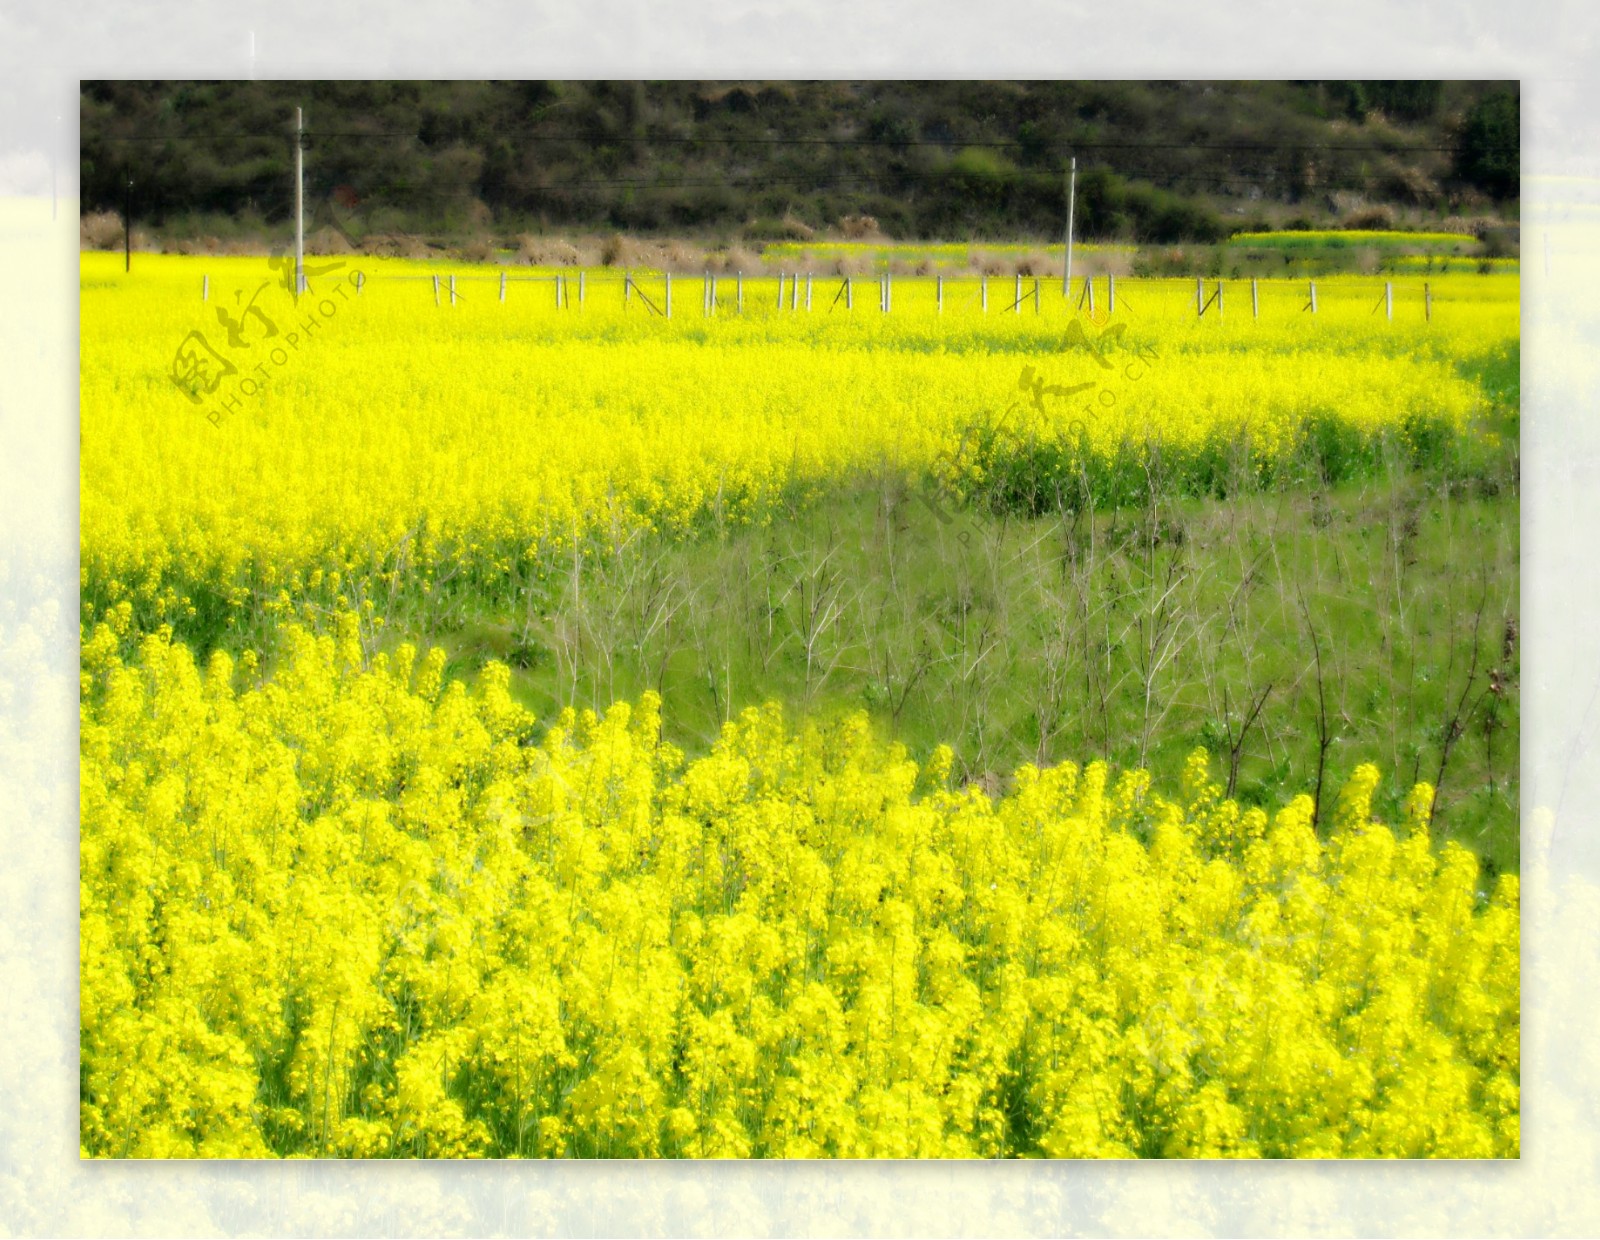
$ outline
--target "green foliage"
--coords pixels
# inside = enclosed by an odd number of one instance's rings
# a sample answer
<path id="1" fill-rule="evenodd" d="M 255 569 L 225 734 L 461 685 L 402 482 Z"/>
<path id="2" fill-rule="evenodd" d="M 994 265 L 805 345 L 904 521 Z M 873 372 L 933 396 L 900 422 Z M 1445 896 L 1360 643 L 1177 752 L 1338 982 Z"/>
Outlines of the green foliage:
<path id="1" fill-rule="evenodd" d="M 120 212 L 126 177 L 134 178 L 134 212 L 147 229 L 169 229 L 193 218 L 257 212 L 268 228 L 283 226 L 290 211 L 294 108 L 303 106 L 310 138 L 306 172 L 311 203 L 342 195 L 351 232 L 478 232 L 489 222 L 507 235 L 547 226 L 726 233 L 751 219 L 797 218 L 812 228 L 834 227 L 843 216 L 867 214 L 896 236 L 1058 238 L 1062 226 L 1067 158 L 1078 154 L 1083 233 L 1162 242 L 1216 237 L 1219 172 L 1266 195 L 1239 199 L 1255 215 L 1275 200 L 1331 220 L 1301 155 L 1308 146 L 1339 145 L 1318 155 L 1315 185 L 1363 186 L 1372 199 L 1410 203 L 1408 185 L 1436 180 L 1450 169 L 1439 149 L 1455 140 L 1442 119 L 1472 107 L 1470 177 L 1505 178 L 1495 136 L 1503 126 L 1481 83 L 940 82 L 162 82 L 88 81 L 79 93 L 83 209 Z M 1233 154 L 1224 169 L 1169 136 L 1271 149 L 1269 156 Z M 1330 131 L 1375 109 L 1389 122 L 1385 130 Z"/>
<path id="2" fill-rule="evenodd" d="M 1520 184 L 1520 103 L 1518 95 L 1510 91 L 1497 91 L 1478 102 L 1467 114 L 1461 133 L 1457 167 L 1460 176 L 1474 186 L 1499 199 L 1514 197 Z"/>

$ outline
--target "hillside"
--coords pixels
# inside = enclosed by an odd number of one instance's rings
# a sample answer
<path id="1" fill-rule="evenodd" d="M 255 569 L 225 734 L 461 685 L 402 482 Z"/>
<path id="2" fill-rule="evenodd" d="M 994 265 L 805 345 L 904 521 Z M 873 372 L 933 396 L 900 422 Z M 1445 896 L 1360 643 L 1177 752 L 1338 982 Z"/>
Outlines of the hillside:
<path id="1" fill-rule="evenodd" d="M 367 82 L 84 82 L 80 90 L 84 213 L 121 212 L 128 197 L 138 223 L 163 235 L 247 236 L 283 223 L 292 208 L 293 114 L 305 111 L 307 201 L 356 234 L 394 232 L 446 236 L 572 229 L 760 241 L 869 228 L 898 239 L 1058 239 L 1063 228 L 1067 159 L 1078 159 L 1077 230 L 1082 236 L 1156 242 L 1215 240 L 1236 229 L 1357 223 L 1422 225 L 1452 216 L 1514 218 L 1518 185 L 1517 83 L 1419 82 Z"/>

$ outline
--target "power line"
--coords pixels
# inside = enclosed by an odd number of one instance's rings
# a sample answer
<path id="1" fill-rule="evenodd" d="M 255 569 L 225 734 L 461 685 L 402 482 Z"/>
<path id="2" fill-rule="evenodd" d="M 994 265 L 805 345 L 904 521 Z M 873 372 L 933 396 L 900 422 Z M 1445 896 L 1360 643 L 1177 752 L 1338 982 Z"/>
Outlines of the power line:
<path id="1" fill-rule="evenodd" d="M 793 138 L 765 138 L 710 135 L 610 135 L 591 133 L 547 134 L 497 126 L 485 138 L 514 133 L 529 142 L 556 142 L 610 145 L 706 145 L 869 148 L 1012 149 L 1058 148 L 1070 151 L 1186 150 L 1272 154 L 1334 152 L 1397 156 L 1425 153 L 1459 153 L 1466 148 L 1458 145 L 1410 145 L 1396 148 L 1370 144 L 1324 143 L 1238 143 L 1115 141 L 1039 141 L 968 139 Z M 293 135 L 241 131 L 225 133 L 137 134 L 98 134 L 95 139 L 113 142 L 258 141 L 281 136 L 288 141 Z M 408 139 L 425 142 L 415 131 L 304 131 L 304 139 Z M 1483 151 L 1508 152 L 1521 148 L 1512 144 L 1491 144 L 1474 148 Z M 460 142 L 462 134 L 438 138 L 438 141 Z"/>
<path id="2" fill-rule="evenodd" d="M 920 170 L 904 169 L 887 171 L 816 171 L 790 174 L 769 174 L 750 180 L 719 177 L 708 179 L 582 178 L 544 182 L 520 187 L 519 193 L 551 193 L 569 190 L 604 189 L 665 192 L 700 189 L 734 189 L 746 191 L 814 186 L 819 188 L 892 186 L 907 183 L 948 182 L 953 174 L 947 169 Z M 1161 178 L 1171 184 L 1226 190 L 1286 188 L 1289 175 L 1277 169 L 1254 173 L 1243 171 L 1229 175 L 1163 170 L 1118 171 L 1119 175 L 1160 188 L 1154 181 Z M 1050 191 L 1059 189 L 1060 175 L 1053 172 L 1010 170 L 988 174 L 984 179 L 1013 184 L 1031 184 Z M 1359 178 L 1316 177 L 1315 182 L 1298 185 L 1300 192 L 1366 189 L 1381 173 Z M 369 186 L 362 195 L 369 198 L 388 190 L 411 196 L 453 197 L 452 192 L 434 187 L 382 183 Z M 1419 188 L 1410 192 L 1425 194 L 1443 192 Z M 334 185 L 333 179 L 323 178 L 325 184 Z"/>

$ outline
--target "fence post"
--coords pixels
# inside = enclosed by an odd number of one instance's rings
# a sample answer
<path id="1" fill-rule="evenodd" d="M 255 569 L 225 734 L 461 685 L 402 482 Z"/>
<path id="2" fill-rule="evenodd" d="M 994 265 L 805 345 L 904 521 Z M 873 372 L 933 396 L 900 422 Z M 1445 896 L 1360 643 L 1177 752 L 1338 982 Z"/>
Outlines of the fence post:
<path id="1" fill-rule="evenodd" d="M 1087 297 L 1087 304 L 1089 313 L 1093 316 L 1095 309 L 1095 302 L 1094 287 L 1092 277 L 1085 277 L 1084 286 L 1085 293 Z"/>
<path id="2" fill-rule="evenodd" d="M 1223 283 L 1219 278 L 1217 287 L 1216 296 L 1219 318 L 1223 317 L 1224 293 L 1224 288 Z"/>
<path id="3" fill-rule="evenodd" d="M 778 286 L 776 307 L 781 312 L 783 305 L 784 283 L 784 273 L 780 270 L 778 277 Z"/>
<path id="4" fill-rule="evenodd" d="M 202 301 L 208 301 L 209 297 L 209 275 L 204 275 L 202 289 Z"/>
<path id="5" fill-rule="evenodd" d="M 665 317 L 670 319 L 671 315 L 672 302 L 671 297 L 671 274 L 669 272 L 665 274 Z"/>
<path id="6" fill-rule="evenodd" d="M 845 279 L 845 287 L 846 307 L 848 312 L 853 309 L 853 285 L 852 278 L 847 275 Z"/>
<path id="7" fill-rule="evenodd" d="M 631 280 L 631 272 L 625 271 L 624 284 L 624 302 L 625 310 L 627 309 L 631 300 L 632 283 Z"/>
<path id="8" fill-rule="evenodd" d="M 1108 273 L 1107 311 L 1108 315 L 1114 313 L 1115 309 L 1115 278 L 1113 274 Z"/>
<path id="9" fill-rule="evenodd" d="M 1020 306 L 1022 299 L 1022 278 L 1019 272 L 1015 277 L 1015 293 L 1014 312 L 1020 314 Z"/>
<path id="10" fill-rule="evenodd" d="M 1310 304 L 1310 311 L 1314 316 L 1317 312 L 1317 303 L 1316 288 L 1314 280 L 1309 282 Z"/>
<path id="11" fill-rule="evenodd" d="M 585 273 L 581 268 L 578 279 L 579 301 L 579 307 L 581 311 L 584 304 L 585 296 Z"/>
<path id="12" fill-rule="evenodd" d="M 702 306 L 703 316 L 709 316 L 711 303 L 710 286 L 710 271 L 704 270 L 702 281 Z"/>
<path id="13" fill-rule="evenodd" d="M 1252 318 L 1259 318 L 1258 282 L 1256 278 L 1252 278 L 1251 282 L 1252 302 Z"/>
<path id="14" fill-rule="evenodd" d="M 790 308 L 792 312 L 798 310 L 799 286 L 799 273 L 794 273 L 791 277 L 791 295 Z"/>
<path id="15" fill-rule="evenodd" d="M 504 303 L 506 299 L 507 279 L 506 272 L 501 271 L 499 281 L 499 298 L 500 302 Z"/>
<path id="16" fill-rule="evenodd" d="M 805 308 L 808 313 L 812 310 L 812 296 L 813 278 L 812 274 L 808 272 L 806 276 L 805 295 Z"/>
<path id="17" fill-rule="evenodd" d="M 980 277 L 980 294 L 981 308 L 983 313 L 987 313 L 988 306 L 987 285 L 987 277 Z"/>
<path id="18" fill-rule="evenodd" d="M 1424 282 L 1424 297 L 1425 321 L 1431 321 L 1431 290 L 1428 282 Z"/>
<path id="19" fill-rule="evenodd" d="M 355 279 L 357 294 L 360 295 L 364 286 L 365 278 L 363 272 L 357 271 L 355 274 Z"/>
<path id="20" fill-rule="evenodd" d="M 439 277 L 435 273 L 432 277 L 433 292 L 436 308 L 440 303 Z"/>
<path id="21" fill-rule="evenodd" d="M 1195 300 L 1197 313 L 1197 317 L 1202 316 L 1204 307 L 1203 290 L 1203 279 L 1197 276 L 1196 283 L 1196 295 Z"/>
<path id="22" fill-rule="evenodd" d="M 937 312 L 942 314 L 943 302 L 943 287 L 942 276 L 936 276 L 936 300 Z"/>
<path id="23" fill-rule="evenodd" d="M 1393 307 L 1392 282 L 1386 280 L 1385 287 L 1386 317 L 1391 322 L 1393 317 Z"/>
<path id="24" fill-rule="evenodd" d="M 1040 312 L 1039 298 L 1040 291 L 1039 282 L 1039 278 L 1034 278 L 1033 298 L 1036 315 Z"/>
<path id="25" fill-rule="evenodd" d="M 450 303 L 452 306 L 456 305 L 457 297 L 455 283 L 455 276 L 453 272 L 449 276 L 449 283 Z"/>

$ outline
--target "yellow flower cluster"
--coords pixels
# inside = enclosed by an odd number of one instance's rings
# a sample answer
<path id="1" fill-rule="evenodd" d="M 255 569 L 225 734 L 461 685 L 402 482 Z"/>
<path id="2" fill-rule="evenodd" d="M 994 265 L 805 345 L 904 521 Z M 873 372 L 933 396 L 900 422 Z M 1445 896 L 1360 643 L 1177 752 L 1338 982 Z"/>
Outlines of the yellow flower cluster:
<path id="1" fill-rule="evenodd" d="M 1398 290 L 1395 322 L 1372 313 L 1373 282 L 1321 281 L 1319 314 L 1303 313 L 1304 284 L 1262 282 L 1260 319 L 1251 317 L 1248 287 L 1234 285 L 1225 308 L 1196 317 L 1192 281 L 1124 282 L 1111 320 L 1073 319 L 1048 280 L 1040 311 L 1004 312 L 1013 284 L 994 280 L 985 314 L 976 282 L 946 286 L 942 312 L 931 280 L 895 288 L 892 313 L 879 311 L 870 282 L 857 282 L 850 312 L 831 285 L 816 288 L 812 313 L 775 308 L 775 279 L 747 280 L 743 315 L 724 277 L 713 317 L 700 313 L 700 281 L 679 281 L 673 319 L 654 314 L 611 273 L 591 272 L 583 308 L 556 309 L 553 284 L 512 283 L 502 303 L 493 270 L 460 271 L 458 304 L 435 305 L 429 276 L 413 265 L 372 261 L 358 292 L 353 265 L 319 275 L 297 307 L 263 260 L 142 256 L 125 277 L 115 255 L 83 255 L 81 291 L 81 574 L 90 624 L 127 601 L 136 631 L 203 616 L 225 623 L 322 573 L 367 583 L 494 580 L 636 527 L 681 531 L 707 519 L 764 520 L 780 496 L 808 494 L 865 470 L 895 469 L 917 478 L 959 453 L 966 434 L 1015 406 L 1028 435 L 1067 436 L 1095 461 L 1158 439 L 1169 462 L 1248 435 L 1255 460 L 1287 452 L 1308 420 L 1333 419 L 1364 436 L 1402 429 L 1415 417 L 1466 427 L 1484 400 L 1463 366 L 1517 340 L 1516 277 L 1458 277 L 1433 281 L 1433 322 L 1424 322 L 1419 287 Z M 655 304 L 665 301 L 660 279 L 645 282 Z"/>
<path id="2" fill-rule="evenodd" d="M 1474 235 L 1462 233 L 1388 230 L 1286 230 L 1271 232 L 1235 232 L 1229 239 L 1230 244 L 1290 246 L 1340 246 L 1347 245 L 1455 247 L 1459 250 L 1477 247 L 1479 241 Z"/>
<path id="3" fill-rule="evenodd" d="M 1425 786 L 1397 833 L 1369 816 L 1376 770 L 1359 767 L 1314 834 L 1306 796 L 1270 816 L 1223 799 L 1197 752 L 1176 798 L 1158 793 L 1143 772 L 1022 767 L 1004 798 L 948 789 L 948 750 L 921 767 L 873 738 L 863 717 L 792 734 L 775 707 L 744 712 L 707 756 L 692 762 L 660 741 L 656 699 L 562 719 L 540 739 L 494 664 L 473 691 L 443 680 L 442 656 L 406 648 L 363 665 L 353 616 L 332 637 L 285 630 L 286 653 L 270 680 L 218 653 L 202 668 L 164 632 L 145 636 L 130 660 L 108 625 L 84 642 L 81 735 L 81 1144 L 91 1156 L 427 1155 L 858 1156 L 1516 1156 L 1519 1145 L 1519 916 L 1517 879 L 1505 875 L 1485 894 L 1470 853 L 1429 845 Z"/>

